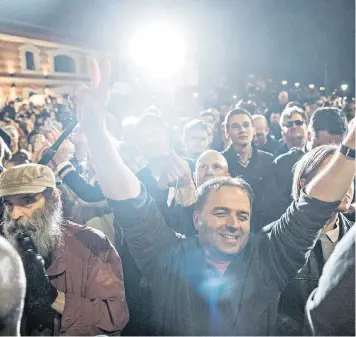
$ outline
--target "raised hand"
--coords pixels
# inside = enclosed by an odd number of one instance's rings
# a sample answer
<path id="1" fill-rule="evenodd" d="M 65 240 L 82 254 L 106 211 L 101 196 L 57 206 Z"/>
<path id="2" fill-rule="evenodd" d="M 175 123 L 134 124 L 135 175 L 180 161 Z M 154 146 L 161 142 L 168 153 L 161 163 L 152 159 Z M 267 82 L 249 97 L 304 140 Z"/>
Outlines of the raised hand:
<path id="1" fill-rule="evenodd" d="M 93 135 L 98 132 L 106 130 L 105 118 L 106 116 L 106 104 L 109 92 L 110 84 L 110 64 L 107 60 L 102 66 L 100 71 L 97 61 L 94 59 L 90 59 L 90 72 L 91 82 L 90 87 L 83 84 L 76 89 L 73 96 L 77 105 L 76 111 L 78 120 L 87 137 Z"/>

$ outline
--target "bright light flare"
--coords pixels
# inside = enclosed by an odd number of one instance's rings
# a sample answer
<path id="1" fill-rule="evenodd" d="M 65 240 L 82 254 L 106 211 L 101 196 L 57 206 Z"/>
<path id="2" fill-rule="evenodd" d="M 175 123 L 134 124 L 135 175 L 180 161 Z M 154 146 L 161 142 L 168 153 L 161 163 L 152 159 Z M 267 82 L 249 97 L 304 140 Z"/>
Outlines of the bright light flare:
<path id="1" fill-rule="evenodd" d="M 288 84 L 289 83 L 285 80 L 284 79 L 281 83 L 283 84 L 281 85 L 285 85 L 284 86 Z"/>
<path id="2" fill-rule="evenodd" d="M 135 63 L 145 71 L 150 76 L 157 78 L 167 78 L 179 72 L 184 66 L 186 59 L 187 47 L 184 38 L 178 29 L 166 23 L 153 23 L 138 30 L 129 40 L 129 55 Z"/>
<path id="3" fill-rule="evenodd" d="M 298 82 L 296 82 L 295 85 L 296 88 L 299 88 L 300 87 L 300 83 Z"/>
<path id="4" fill-rule="evenodd" d="M 346 84 L 342 84 L 341 86 L 341 90 L 344 91 L 346 91 L 348 89 L 348 85 Z"/>
<path id="5" fill-rule="evenodd" d="M 315 87 L 315 85 L 313 84 L 309 84 L 309 88 L 312 89 L 316 88 Z"/>

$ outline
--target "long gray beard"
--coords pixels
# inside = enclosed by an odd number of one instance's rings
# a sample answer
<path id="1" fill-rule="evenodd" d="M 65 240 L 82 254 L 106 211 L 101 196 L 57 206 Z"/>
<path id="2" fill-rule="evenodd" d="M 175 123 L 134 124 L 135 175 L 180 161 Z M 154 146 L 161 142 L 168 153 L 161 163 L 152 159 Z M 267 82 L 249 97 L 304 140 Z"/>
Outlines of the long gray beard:
<path id="1" fill-rule="evenodd" d="M 18 248 L 17 236 L 22 232 L 31 238 L 38 252 L 43 258 L 47 258 L 55 249 L 61 245 L 63 240 L 62 229 L 62 207 L 61 202 L 54 204 L 52 200 L 46 200 L 45 205 L 41 208 L 35 211 L 31 219 L 27 220 L 23 219 L 16 220 L 12 220 L 10 215 L 5 210 L 4 219 L 2 224 L 5 237 L 6 237 L 15 248 Z"/>

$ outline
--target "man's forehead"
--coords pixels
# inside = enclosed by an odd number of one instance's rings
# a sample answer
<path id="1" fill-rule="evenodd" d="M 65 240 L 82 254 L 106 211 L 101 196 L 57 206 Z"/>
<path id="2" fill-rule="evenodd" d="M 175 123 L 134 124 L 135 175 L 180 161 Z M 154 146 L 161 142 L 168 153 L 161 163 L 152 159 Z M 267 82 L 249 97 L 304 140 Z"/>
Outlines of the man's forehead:
<path id="1" fill-rule="evenodd" d="M 225 157 L 221 154 L 219 153 L 209 152 L 201 158 L 197 164 L 198 166 L 203 165 L 218 164 L 223 166 L 227 166 L 227 163 Z"/>
<path id="2" fill-rule="evenodd" d="M 286 119 L 290 121 L 297 120 L 303 120 L 302 116 L 297 112 L 294 113 L 289 117 Z"/>
<path id="3" fill-rule="evenodd" d="M 40 193 L 35 193 L 37 194 L 31 193 L 20 193 L 22 194 L 17 194 L 6 196 L 3 197 L 4 200 L 10 200 L 8 201 L 14 200 L 18 200 L 30 197 L 31 198 L 37 197 Z"/>
<path id="4" fill-rule="evenodd" d="M 242 122 L 246 122 L 246 121 L 250 122 L 251 120 L 249 116 L 244 114 L 238 114 L 240 115 L 235 115 L 231 116 L 230 121 L 230 125 L 231 123 Z"/>
<path id="5" fill-rule="evenodd" d="M 219 188 L 211 190 L 207 203 L 209 203 L 210 208 L 227 208 L 235 210 L 241 210 L 245 211 L 250 212 L 250 201 L 246 193 L 240 188 L 236 186 L 223 186 Z"/>

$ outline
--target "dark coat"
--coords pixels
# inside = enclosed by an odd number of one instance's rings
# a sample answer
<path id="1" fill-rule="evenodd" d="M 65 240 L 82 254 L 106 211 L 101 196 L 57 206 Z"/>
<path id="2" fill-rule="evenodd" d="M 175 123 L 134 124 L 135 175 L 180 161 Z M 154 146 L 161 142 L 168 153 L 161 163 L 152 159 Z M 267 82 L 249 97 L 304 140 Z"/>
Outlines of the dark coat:
<path id="1" fill-rule="evenodd" d="M 258 211 L 258 219 L 256 219 L 256 227 L 262 228 L 265 225 L 277 220 L 286 210 L 292 201 L 291 192 L 292 194 L 293 170 L 294 166 L 307 151 L 305 146 L 303 149 L 292 148 L 288 153 L 275 158 L 264 179 L 264 189 L 262 192 L 262 197 L 256 200 Z"/>
<path id="2" fill-rule="evenodd" d="M 231 144 L 226 150 L 222 152 L 222 153 L 227 161 L 230 175 L 233 177 L 239 176 L 249 183 L 253 190 L 256 196 L 259 192 L 259 189 L 261 180 L 268 170 L 271 165 L 273 161 L 273 157 L 271 154 L 257 149 L 256 145 L 252 145 L 252 155 L 249 163 L 247 168 L 240 164 L 236 153 Z"/>
<path id="3" fill-rule="evenodd" d="M 280 298 L 278 310 L 277 323 L 277 334 L 281 336 L 299 336 L 303 334 L 304 318 L 305 313 L 304 310 L 307 300 L 312 291 L 317 287 L 324 265 L 324 261 L 321 243 L 319 239 L 311 253 L 307 263 L 298 274 L 287 286 L 282 293 Z M 344 215 L 340 214 L 339 217 L 339 224 L 340 228 L 339 239 L 340 241 L 353 224 Z"/>
<path id="4" fill-rule="evenodd" d="M 122 227 L 131 252 L 150 285 L 152 294 L 153 314 L 152 321 L 155 335 L 273 335 L 279 295 L 289 281 L 306 262 L 308 256 L 322 228 L 332 216 L 334 210 L 340 202 L 328 203 L 309 198 L 303 193 L 299 201 L 292 204 L 282 218 L 276 222 L 270 233 L 251 234 L 247 244 L 233 259 L 223 275 L 210 267 L 197 237 L 186 238 L 179 236 L 167 226 L 153 199 L 143 188 L 139 197 L 122 201 L 108 201 Z"/>
<path id="5" fill-rule="evenodd" d="M 328 336 L 355 336 L 355 248 L 356 228 L 354 225 L 337 246 L 324 267 L 322 276 L 320 277 L 318 288 L 313 291 L 308 300 L 306 306 L 306 314 L 305 335 Z"/>
<path id="6" fill-rule="evenodd" d="M 273 155 L 275 155 L 275 154 L 281 146 L 281 143 L 269 135 L 267 136 L 267 140 L 264 146 L 260 148 L 258 148 L 262 151 L 269 153 Z"/>

